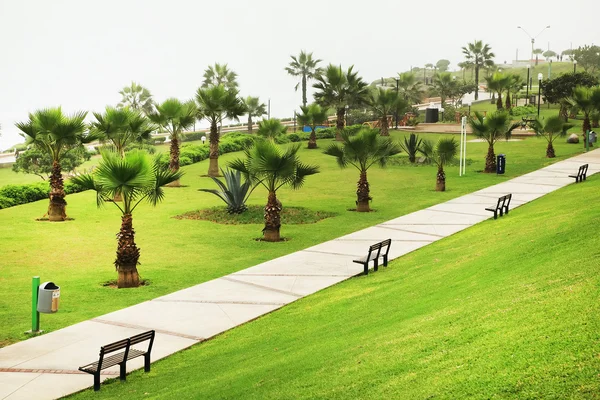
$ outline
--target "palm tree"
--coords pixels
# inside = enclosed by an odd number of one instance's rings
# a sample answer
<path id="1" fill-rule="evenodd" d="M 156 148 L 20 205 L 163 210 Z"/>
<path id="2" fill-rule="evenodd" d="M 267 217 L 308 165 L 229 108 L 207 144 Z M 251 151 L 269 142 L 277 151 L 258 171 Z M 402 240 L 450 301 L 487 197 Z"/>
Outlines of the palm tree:
<path id="1" fill-rule="evenodd" d="M 42 152 L 50 155 L 52 162 L 52 168 L 50 178 L 50 186 L 48 216 L 49 221 L 66 221 L 66 206 L 64 186 L 60 164 L 65 155 L 76 149 L 80 149 L 83 144 L 88 143 L 97 139 L 95 134 L 86 133 L 86 125 L 84 120 L 88 112 L 79 111 L 70 116 L 63 114 L 61 107 L 39 110 L 29 115 L 29 121 L 16 123 L 16 127 L 22 132 L 22 136 L 26 139 L 26 144 L 35 146 Z"/>
<path id="2" fill-rule="evenodd" d="M 538 118 L 530 124 L 531 127 L 537 135 L 545 138 L 548 142 L 546 153 L 546 158 L 555 158 L 555 151 L 553 145 L 554 140 L 558 137 L 562 137 L 566 136 L 567 130 L 571 128 L 573 125 L 564 122 L 560 116 L 551 116 L 544 120 Z"/>
<path id="3" fill-rule="evenodd" d="M 365 104 L 368 93 L 368 85 L 357 73 L 353 71 L 353 66 L 350 66 L 347 71 L 343 71 L 341 66 L 337 66 L 330 64 L 321 75 L 317 77 L 317 82 L 313 86 L 317 91 L 314 95 L 316 102 L 326 108 L 335 108 L 337 120 L 336 123 L 336 140 L 342 140 L 341 132 L 343 131 L 346 108 Z"/>
<path id="4" fill-rule="evenodd" d="M 535 64 L 537 67 L 539 60 L 539 54 L 540 56 L 543 52 L 543 50 L 539 48 L 533 50 L 533 55 L 534 53 L 536 57 L 535 60 Z"/>
<path id="5" fill-rule="evenodd" d="M 229 69 L 227 63 L 223 64 L 215 63 L 214 66 L 209 66 L 205 71 L 203 76 L 204 78 L 202 86 L 203 88 L 207 88 L 211 86 L 216 86 L 223 85 L 227 89 L 233 89 L 237 88 L 238 84 L 237 79 L 237 74 L 233 71 Z"/>
<path id="6" fill-rule="evenodd" d="M 472 69 L 472 65 L 471 62 L 467 61 L 462 61 L 464 62 L 460 62 L 456 65 L 461 69 L 462 73 L 463 82 L 464 80 L 466 83 L 466 79 L 465 74 L 467 70 Z"/>
<path id="7" fill-rule="evenodd" d="M 468 43 L 467 46 L 462 48 L 464 54 L 467 62 L 471 65 L 475 72 L 475 84 L 477 88 L 475 91 L 475 100 L 478 100 L 479 76 L 480 67 L 488 68 L 494 65 L 493 60 L 495 56 L 491 51 L 491 47 L 487 44 L 483 44 L 482 40 L 476 40 L 472 43 Z"/>
<path id="8" fill-rule="evenodd" d="M 198 105 L 198 118 L 207 120 L 210 124 L 210 132 L 209 139 L 210 143 L 208 176 L 215 177 L 219 175 L 218 157 L 219 155 L 219 136 L 218 127 L 225 118 L 237 120 L 242 115 L 246 113 L 246 108 L 243 100 L 239 97 L 237 89 L 233 88 L 228 89 L 222 84 L 211 86 L 198 88 L 196 95 L 196 101 Z"/>
<path id="9" fill-rule="evenodd" d="M 501 110 L 504 108 L 504 104 L 502 100 L 502 94 L 507 88 L 511 82 L 511 78 L 499 72 L 495 72 L 495 73 L 485 78 L 488 91 L 490 91 L 497 94 L 497 100 L 496 102 L 497 110 Z"/>
<path id="10" fill-rule="evenodd" d="M 121 109 L 108 106 L 105 110 L 104 114 L 98 113 L 92 113 L 97 120 L 90 124 L 91 131 L 96 133 L 100 138 L 101 141 L 110 141 L 120 156 L 124 158 L 125 152 L 125 148 L 132 143 L 140 143 L 151 138 L 151 133 L 157 129 L 141 112 L 127 107 Z"/>
<path id="11" fill-rule="evenodd" d="M 396 112 L 404 112 L 407 106 L 407 102 L 403 98 L 401 94 L 392 89 L 390 89 L 379 87 L 370 93 L 368 102 L 371 108 L 380 120 L 381 132 L 381 136 L 389 136 L 388 116 L 392 115 Z"/>
<path id="12" fill-rule="evenodd" d="M 358 169 L 360 173 L 360 177 L 357 186 L 357 211 L 362 212 L 370 212 L 369 200 L 371 201 L 369 184 L 367 178 L 367 172 L 370 167 L 375 164 L 385 167 L 389 157 L 400 152 L 400 148 L 389 138 L 380 138 L 377 129 L 362 128 L 357 135 L 352 136 L 346 131 L 342 132 L 342 136 L 343 142 L 341 147 L 333 142 L 326 150 L 324 154 L 336 157 L 339 167 L 344 168 L 351 165 Z"/>
<path id="13" fill-rule="evenodd" d="M 302 100 L 303 106 L 307 106 L 307 81 L 310 79 L 314 79 L 318 77 L 322 71 L 317 65 L 322 61 L 319 59 L 313 59 L 313 53 L 306 53 L 303 49 L 298 57 L 290 56 L 292 60 L 285 69 L 289 75 L 297 77 L 300 76 L 301 80 L 295 87 L 296 92 L 301 84 L 302 92 Z"/>
<path id="14" fill-rule="evenodd" d="M 284 151 L 271 140 L 258 140 L 252 147 L 245 150 L 246 159 L 238 159 L 229 163 L 230 167 L 243 173 L 250 182 L 261 184 L 268 191 L 268 197 L 264 215 L 265 225 L 263 231 L 265 241 L 275 242 L 280 240 L 280 233 L 282 204 L 277 198 L 277 190 L 285 185 L 298 190 L 304 183 L 306 176 L 312 175 L 319 172 L 319 167 L 302 163 L 297 155 L 300 145 L 292 145 Z"/>
<path id="15" fill-rule="evenodd" d="M 272 118 L 259 122 L 258 127 L 257 133 L 258 135 L 268 139 L 273 140 L 279 136 L 287 134 L 287 127 L 282 124 L 280 120 L 275 118 Z"/>
<path id="16" fill-rule="evenodd" d="M 600 87 L 593 87 L 589 88 L 584 86 L 578 86 L 573 89 L 572 95 L 569 101 L 573 107 L 575 107 L 584 114 L 584 119 L 582 127 L 584 135 L 585 135 L 587 131 L 591 130 L 590 115 L 593 111 L 600 108 Z"/>
<path id="17" fill-rule="evenodd" d="M 410 163 L 416 163 L 416 157 L 417 153 L 421 151 L 422 140 L 418 136 L 413 133 L 410 133 L 408 140 L 406 136 L 404 138 L 404 142 L 399 144 L 401 150 L 407 153 Z"/>
<path id="18" fill-rule="evenodd" d="M 489 114 L 485 117 L 480 112 L 475 112 L 475 117 L 469 119 L 469 123 L 475 136 L 485 140 L 488 144 L 488 151 L 486 157 L 486 162 L 484 172 L 488 173 L 492 173 L 496 171 L 496 164 L 494 148 L 494 144 L 501 138 L 509 139 L 514 129 L 521 125 L 517 123 L 513 124 L 508 114 L 503 112 L 497 112 Z"/>
<path id="19" fill-rule="evenodd" d="M 398 84 L 399 90 L 402 94 L 404 98 L 408 101 L 409 105 L 419 104 L 421 102 L 423 95 L 423 91 L 422 82 L 419 81 L 414 73 L 410 72 L 406 72 L 404 73 L 400 73 L 398 79 Z"/>
<path id="20" fill-rule="evenodd" d="M 259 118 L 266 114 L 267 114 L 266 109 L 266 105 L 260 102 L 259 98 L 257 97 L 248 96 L 244 101 L 246 108 L 246 112 L 248 116 L 248 133 L 252 135 L 253 129 L 253 122 L 252 118 L 255 117 Z"/>
<path id="21" fill-rule="evenodd" d="M 551 50 L 548 50 L 544 52 L 543 51 L 542 56 L 547 60 L 545 61 L 549 61 L 551 57 L 557 57 L 557 53 Z"/>
<path id="22" fill-rule="evenodd" d="M 308 143 L 308 149 L 317 149 L 316 127 L 326 122 L 327 120 L 327 115 L 326 110 L 322 109 L 317 103 L 313 103 L 307 106 L 300 106 L 301 114 L 298 114 L 297 116 L 299 124 L 303 126 L 310 126 L 311 130 Z"/>
<path id="23" fill-rule="evenodd" d="M 122 97 L 121 102 L 117 106 L 117 108 L 122 108 L 129 107 L 135 110 L 138 110 L 147 115 L 154 111 L 154 102 L 151 94 L 149 90 L 139 84 L 132 82 L 130 86 L 124 87 L 119 93 Z"/>
<path id="24" fill-rule="evenodd" d="M 174 172 L 178 171 L 180 167 L 179 160 L 181 136 L 184 130 L 188 129 L 195 123 L 197 112 L 196 104 L 191 100 L 183 102 L 175 98 L 169 98 L 162 103 L 156 106 L 156 111 L 147 116 L 150 120 L 163 128 L 169 133 L 170 141 L 170 156 L 169 169 Z M 171 186 L 180 186 L 179 180 L 175 180 Z"/>
<path id="25" fill-rule="evenodd" d="M 452 74 L 448 72 L 444 72 L 442 73 L 438 73 L 434 76 L 433 81 L 433 87 L 434 91 L 440 95 L 441 99 L 441 103 L 442 107 L 446 107 L 446 99 L 451 96 L 455 92 L 456 86 L 456 82 L 452 76 Z"/>
<path id="26" fill-rule="evenodd" d="M 446 177 L 444 170 L 444 166 L 455 158 L 458 151 L 458 143 L 452 138 L 447 139 L 441 139 L 434 145 L 432 141 L 428 140 L 424 140 L 420 149 L 420 151 L 425 157 L 427 161 L 435 163 L 437 165 L 438 169 L 436 177 L 436 191 L 445 191 Z"/>
<path id="27" fill-rule="evenodd" d="M 140 251 L 135 242 L 132 217 L 132 213 L 141 202 L 146 200 L 154 206 L 164 199 L 164 186 L 179 180 L 182 172 L 160 168 L 157 157 L 153 160 L 146 152 L 135 150 L 127 153 L 122 159 L 118 153 L 106 152 L 102 153 L 102 160 L 93 174 L 79 175 L 72 178 L 73 182 L 87 189 L 96 191 L 97 206 L 99 207 L 120 192 L 123 197 L 122 207 L 118 202 L 112 202 L 121 212 L 121 229 L 117 236 L 118 240 L 115 264 L 118 275 L 117 284 L 119 288 L 139 287 L 139 277 L 137 269 Z"/>
<path id="28" fill-rule="evenodd" d="M 506 109 L 510 109 L 512 107 L 511 96 L 511 92 L 518 94 L 521 90 L 525 84 L 523 78 L 519 75 L 514 74 L 510 74 L 508 83 L 506 87 L 507 94 L 506 99 Z"/>

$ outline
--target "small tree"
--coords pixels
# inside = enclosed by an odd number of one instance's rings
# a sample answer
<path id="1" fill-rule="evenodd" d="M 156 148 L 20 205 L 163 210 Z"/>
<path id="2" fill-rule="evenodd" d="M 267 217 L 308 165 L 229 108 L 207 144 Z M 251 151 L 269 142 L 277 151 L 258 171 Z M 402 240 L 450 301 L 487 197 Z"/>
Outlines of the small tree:
<path id="1" fill-rule="evenodd" d="M 223 64 L 215 63 L 214 66 L 210 66 L 205 70 L 204 75 L 204 79 L 202 85 L 203 88 L 207 88 L 213 86 L 217 86 L 221 85 L 228 89 L 236 89 L 238 86 L 237 77 L 237 73 L 236 73 L 228 68 L 228 64 Z"/>
<path id="2" fill-rule="evenodd" d="M 594 45 L 586 45 L 573 50 L 573 57 L 584 70 L 589 73 L 593 75 L 600 67 L 600 46 Z"/>
<path id="3" fill-rule="evenodd" d="M 496 171 L 496 162 L 494 148 L 494 144 L 501 138 L 509 139 L 513 130 L 521 125 L 517 123 L 513 124 L 508 114 L 503 112 L 496 112 L 485 116 L 479 112 L 475 112 L 475 117 L 469 119 L 469 123 L 475 136 L 485 140 L 488 144 L 488 151 L 486 157 L 486 162 L 484 172 L 488 173 L 492 173 Z"/>
<path id="4" fill-rule="evenodd" d="M 433 78 L 433 88 L 432 88 L 435 93 L 440 95 L 441 99 L 441 103 L 442 107 L 445 107 L 447 98 L 452 96 L 452 95 L 456 90 L 457 82 L 453 79 L 452 74 L 447 72 L 437 73 Z"/>
<path id="5" fill-rule="evenodd" d="M 52 171 L 53 162 L 52 157 L 49 153 L 43 151 L 36 147 L 32 147 L 20 153 L 16 156 L 16 160 L 12 167 L 12 171 L 37 175 L 44 181 L 48 179 Z M 91 154 L 82 147 L 73 150 L 64 154 L 60 161 L 61 171 L 72 172 L 85 161 L 91 159 Z"/>
<path id="6" fill-rule="evenodd" d="M 342 132 L 342 147 L 334 143 L 324 151 L 325 154 L 335 157 L 340 167 L 344 168 L 351 165 L 360 171 L 360 177 L 357 186 L 357 211 L 362 212 L 370 212 L 369 200 L 371 200 L 369 183 L 367 179 L 367 170 L 376 163 L 385 168 L 389 157 L 400 152 L 400 149 L 389 137 L 380 139 L 378 130 L 374 129 L 364 128 L 357 135 L 352 136 L 346 131 Z"/>
<path id="7" fill-rule="evenodd" d="M 538 137 L 544 137 L 548 143 L 546 153 L 547 158 L 555 158 L 555 151 L 553 145 L 554 140 L 558 137 L 562 137 L 566 136 L 567 130 L 571 128 L 573 125 L 564 122 L 560 116 L 552 116 L 544 120 L 538 118 L 530 125 Z"/>
<path id="8" fill-rule="evenodd" d="M 546 80 L 542 80 L 541 85 L 541 90 L 546 101 L 552 104 L 560 104 L 560 109 L 559 114 L 563 119 L 564 122 L 568 122 L 569 114 L 569 109 L 572 105 L 569 101 L 573 93 L 573 90 L 578 86 L 592 87 L 598 84 L 598 79 L 586 72 L 579 72 L 577 73 L 570 73 L 561 75 L 553 79 Z"/>
<path id="9" fill-rule="evenodd" d="M 399 90 L 402 95 L 409 105 L 419 104 L 422 100 L 423 94 L 423 84 L 417 78 L 416 74 L 411 72 L 406 72 L 398 74 L 398 84 Z"/>
<path id="10" fill-rule="evenodd" d="M 492 75 L 485 78 L 487 85 L 488 90 L 497 94 L 497 103 L 496 101 L 497 110 L 501 110 L 504 108 L 504 104 L 502 101 L 502 94 L 509 86 L 511 82 L 510 77 L 501 73 L 497 72 Z"/>
<path id="11" fill-rule="evenodd" d="M 266 109 L 266 105 L 260 102 L 259 98 L 257 97 L 248 96 L 244 101 L 246 109 L 246 112 L 248 116 L 248 133 L 251 134 L 253 133 L 253 117 L 259 118 L 266 114 L 267 114 Z"/>
<path id="12" fill-rule="evenodd" d="M 380 120 L 381 132 L 381 136 L 389 136 L 389 131 L 388 116 L 392 115 L 396 112 L 400 113 L 404 113 L 408 105 L 400 93 L 392 89 L 388 89 L 380 87 L 370 93 L 368 102 L 371 108 Z"/>
<path id="13" fill-rule="evenodd" d="M 151 92 L 141 85 L 133 81 L 130 86 L 124 87 L 119 93 L 122 97 L 121 102 L 116 106 L 119 108 L 123 108 L 128 107 L 132 109 L 140 111 L 147 115 L 154 112 L 154 103 Z"/>
<path id="14" fill-rule="evenodd" d="M 238 159 L 228 163 L 231 168 L 241 172 L 252 182 L 262 185 L 268 191 L 268 197 L 264 215 L 265 225 L 263 231 L 265 241 L 275 242 L 280 240 L 280 233 L 282 204 L 277 198 L 277 190 L 284 186 L 288 186 L 294 189 L 299 189 L 304 183 L 306 176 L 312 175 L 319 172 L 319 167 L 302 163 L 297 155 L 300 145 L 292 145 L 284 151 L 271 140 L 258 140 L 252 147 L 245 150 L 246 159 Z"/>
<path id="15" fill-rule="evenodd" d="M 590 115 L 593 111 L 600 108 L 600 87 L 594 87 L 590 88 L 582 86 L 577 86 L 573 91 L 570 100 L 569 99 L 571 105 L 578 108 L 584 115 L 584 120 L 582 126 L 583 133 L 585 135 L 587 131 L 591 130 Z"/>
<path id="16" fill-rule="evenodd" d="M 447 71 L 450 64 L 451 64 L 449 60 L 443 59 L 441 59 L 437 61 L 436 66 L 437 70 L 441 73 L 441 72 L 445 72 Z"/>
<path id="17" fill-rule="evenodd" d="M 436 191 L 445 191 L 446 185 L 446 177 L 444 169 L 444 166 L 449 163 L 455 158 L 458 151 L 458 143 L 452 138 L 448 139 L 441 139 L 435 144 L 429 140 L 424 140 L 420 149 L 420 152 L 425 156 L 426 160 L 435 164 L 438 168 L 436 179 Z"/>
<path id="18" fill-rule="evenodd" d="M 127 108 L 118 109 L 113 107 L 106 107 L 105 114 L 93 113 L 96 120 L 90 124 L 91 130 L 97 134 L 102 142 L 110 142 L 115 148 L 118 154 L 123 157 L 127 146 L 134 143 L 140 143 L 151 138 L 152 132 L 156 130 L 157 126 L 151 124 L 149 120 L 139 111 Z"/>
<path id="19" fill-rule="evenodd" d="M 258 127 L 257 134 L 265 138 L 273 140 L 279 136 L 287 134 L 287 127 L 282 124 L 280 120 L 275 118 L 272 118 L 259 122 Z"/>
<path id="20" fill-rule="evenodd" d="M 87 113 L 79 111 L 71 116 L 64 115 L 59 107 L 39 110 L 29 116 L 29 121 L 16 123 L 16 127 L 22 132 L 22 136 L 26 139 L 26 144 L 34 146 L 44 153 L 49 154 L 52 160 L 52 168 L 50 178 L 50 202 L 48 210 L 48 220 L 53 221 L 64 221 L 66 217 L 66 205 L 61 163 L 66 154 L 79 148 L 84 144 L 98 139 L 95 135 L 87 133 L 84 121 Z"/>
<path id="21" fill-rule="evenodd" d="M 539 48 L 533 50 L 533 54 L 535 55 L 535 65 L 537 66 L 539 62 L 539 55 L 542 55 L 543 51 L 543 49 Z"/>
<path id="22" fill-rule="evenodd" d="M 308 143 L 308 149 L 313 149 L 317 148 L 316 127 L 322 124 L 327 121 L 327 115 L 326 110 L 322 109 L 318 104 L 314 103 L 307 106 L 300 106 L 301 114 L 298 114 L 297 117 L 300 125 L 305 126 L 310 126 L 311 132 Z"/>

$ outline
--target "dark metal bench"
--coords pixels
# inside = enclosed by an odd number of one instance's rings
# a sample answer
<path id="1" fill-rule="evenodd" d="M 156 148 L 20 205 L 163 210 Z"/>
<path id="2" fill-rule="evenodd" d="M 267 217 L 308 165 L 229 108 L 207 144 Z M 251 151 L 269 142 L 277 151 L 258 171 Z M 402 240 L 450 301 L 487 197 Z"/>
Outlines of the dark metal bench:
<path id="1" fill-rule="evenodd" d="M 485 210 L 490 211 L 494 213 L 494 219 L 497 219 L 498 215 L 502 216 L 509 213 L 509 207 L 512 196 L 512 194 L 508 194 L 503 196 L 499 197 L 498 201 L 495 207 L 491 207 L 485 208 Z"/>
<path id="2" fill-rule="evenodd" d="M 150 372 L 150 356 L 155 335 L 155 331 L 151 330 L 101 347 L 98 361 L 79 367 L 79 370 L 94 375 L 94 391 L 100 390 L 100 372 L 105 369 L 118 365 L 120 366 L 120 380 L 126 380 L 126 362 L 137 357 L 144 356 L 144 371 Z M 131 346 L 135 345 L 145 341 L 149 341 L 147 350 L 137 350 Z M 120 351 L 124 350 L 116 354 L 106 357 L 106 355 Z"/>
<path id="3" fill-rule="evenodd" d="M 367 275 L 369 267 L 369 262 L 372 261 L 374 262 L 374 271 L 378 270 L 379 263 L 379 259 L 382 258 L 383 260 L 383 266 L 387 268 L 388 260 L 388 256 L 390 248 L 391 243 L 391 239 L 388 239 L 370 246 L 367 256 L 361 258 L 357 260 L 353 260 L 354 263 L 362 264 L 364 267 L 364 274 Z"/>
<path id="4" fill-rule="evenodd" d="M 575 175 L 569 175 L 569 177 L 574 178 L 576 179 L 576 183 L 584 181 L 587 178 L 588 164 L 583 164 L 585 165 L 580 166 L 577 174 Z"/>

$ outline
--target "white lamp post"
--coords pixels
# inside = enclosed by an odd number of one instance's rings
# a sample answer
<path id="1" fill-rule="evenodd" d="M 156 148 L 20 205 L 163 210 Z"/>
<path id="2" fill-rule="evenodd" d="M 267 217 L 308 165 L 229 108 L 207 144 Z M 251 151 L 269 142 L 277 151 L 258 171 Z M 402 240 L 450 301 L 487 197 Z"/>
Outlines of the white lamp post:
<path id="1" fill-rule="evenodd" d="M 539 119 L 540 112 L 540 108 L 541 92 L 541 86 L 543 78 L 543 74 L 539 72 L 538 77 L 538 110 L 537 114 Z"/>

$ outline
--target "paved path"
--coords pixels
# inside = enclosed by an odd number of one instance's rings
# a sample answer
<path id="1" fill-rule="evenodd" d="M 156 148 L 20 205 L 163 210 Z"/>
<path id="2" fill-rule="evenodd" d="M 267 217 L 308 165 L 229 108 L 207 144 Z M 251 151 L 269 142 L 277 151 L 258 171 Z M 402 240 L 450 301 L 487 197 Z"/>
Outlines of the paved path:
<path id="1" fill-rule="evenodd" d="M 49 399 L 64 396 L 92 385 L 92 375 L 78 373 L 77 368 L 97 358 L 100 345 L 152 329 L 157 331 L 152 360 L 160 359 L 281 307 L 292 302 L 361 273 L 363 267 L 350 261 L 356 257 L 363 256 L 368 245 L 389 238 L 393 240 L 389 258 L 394 259 L 488 219 L 493 215 L 483 209 L 493 204 L 500 195 L 513 192 L 512 206 L 517 207 L 574 182 L 568 175 L 576 172 L 581 163 L 589 163 L 589 175 L 600 172 L 600 149 L 552 165 L 542 169 L 478 191 L 288 255 L 271 261 L 149 301 L 0 349 L 0 399 Z M 128 370 L 142 367 L 142 359 L 138 358 L 128 364 Z M 118 367 L 104 371 L 104 378 L 116 377 Z"/>

